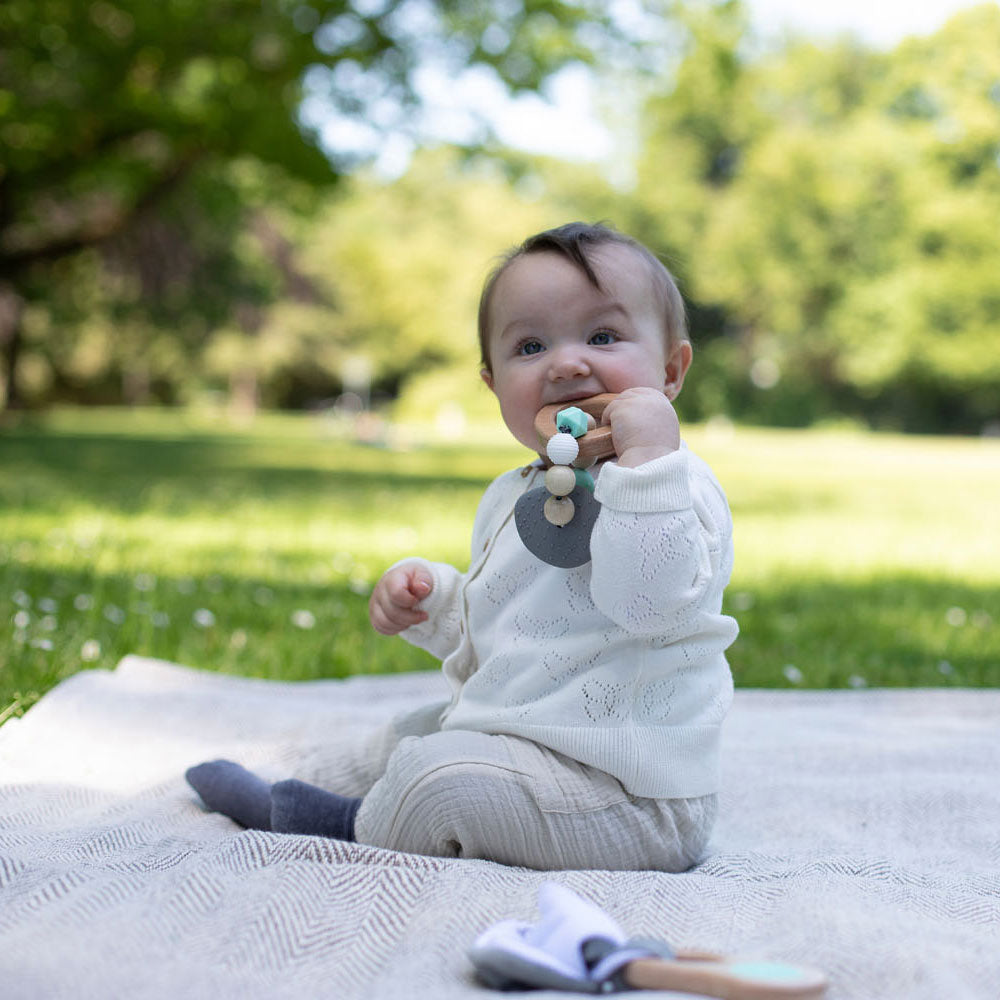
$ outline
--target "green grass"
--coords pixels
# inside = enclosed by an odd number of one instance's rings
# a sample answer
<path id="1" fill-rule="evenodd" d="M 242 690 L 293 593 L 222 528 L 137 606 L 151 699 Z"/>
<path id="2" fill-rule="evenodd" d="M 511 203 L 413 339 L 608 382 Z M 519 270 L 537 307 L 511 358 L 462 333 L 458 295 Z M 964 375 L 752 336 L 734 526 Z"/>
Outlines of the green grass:
<path id="1" fill-rule="evenodd" d="M 224 672 L 289 680 L 430 668 L 433 660 L 399 640 L 379 637 L 367 625 L 367 595 L 385 565 L 415 552 L 465 566 L 473 513 L 483 487 L 496 473 L 524 461 L 527 454 L 495 428 L 467 434 L 480 445 L 435 443 L 399 450 L 346 443 L 341 428 L 313 417 L 267 416 L 244 430 L 189 415 L 160 412 L 65 411 L 0 431 L 0 721 L 20 713 L 57 681 L 85 667 L 110 667 L 130 651 Z M 713 466 L 728 491 L 737 530 L 737 566 L 726 602 L 743 629 L 730 657 L 738 685 L 748 686 L 1000 685 L 1000 539 L 993 502 L 1000 494 L 1000 441 L 910 438 L 853 432 L 787 431 L 694 427 L 685 436 Z"/>

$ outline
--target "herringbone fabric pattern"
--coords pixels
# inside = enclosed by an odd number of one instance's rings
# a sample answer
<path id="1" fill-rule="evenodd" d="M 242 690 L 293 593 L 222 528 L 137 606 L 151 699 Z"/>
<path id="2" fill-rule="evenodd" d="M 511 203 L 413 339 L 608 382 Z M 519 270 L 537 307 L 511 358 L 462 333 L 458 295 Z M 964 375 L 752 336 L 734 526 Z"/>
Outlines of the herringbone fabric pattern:
<path id="1" fill-rule="evenodd" d="M 270 776 L 359 782 L 350 748 L 391 713 L 443 694 L 437 674 L 292 685 L 233 679 L 130 657 L 115 673 L 80 673 L 0 731 L 0 995 L 11 1000 L 144 1000 L 217 1000 L 475 998 L 491 995 L 473 982 L 465 950 L 479 931 L 504 917 L 534 918 L 538 884 L 552 877 L 605 907 L 631 933 L 733 953 L 757 954 L 818 965 L 832 975 L 832 1000 L 996 1000 L 1000 972 L 1000 691 L 739 692 L 726 732 L 720 821 L 709 858 L 689 874 L 566 872 L 549 875 L 477 861 L 431 859 L 304 837 L 240 831 L 224 818 L 204 813 L 181 778 L 184 767 L 206 757 L 231 756 Z"/>

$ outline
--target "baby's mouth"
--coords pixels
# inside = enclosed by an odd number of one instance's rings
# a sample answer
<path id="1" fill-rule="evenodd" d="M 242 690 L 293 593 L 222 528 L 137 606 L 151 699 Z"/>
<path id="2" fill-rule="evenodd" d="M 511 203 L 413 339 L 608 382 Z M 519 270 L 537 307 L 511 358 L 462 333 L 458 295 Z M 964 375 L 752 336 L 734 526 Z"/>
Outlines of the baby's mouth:
<path id="1" fill-rule="evenodd" d="M 552 399 L 543 405 L 568 404 L 591 398 L 602 393 L 602 389 L 596 388 L 592 390 L 587 391 L 568 393 Z"/>

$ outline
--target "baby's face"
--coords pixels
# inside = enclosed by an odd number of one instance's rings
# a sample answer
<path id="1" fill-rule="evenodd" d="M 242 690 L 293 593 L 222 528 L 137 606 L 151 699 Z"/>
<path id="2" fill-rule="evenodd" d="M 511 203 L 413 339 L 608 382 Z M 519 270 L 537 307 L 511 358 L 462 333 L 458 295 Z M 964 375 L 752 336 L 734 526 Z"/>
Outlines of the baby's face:
<path id="1" fill-rule="evenodd" d="M 601 393 L 618 393 L 632 387 L 654 387 L 673 397 L 679 390 L 687 364 L 677 373 L 675 352 L 667 352 L 664 320 L 652 291 L 652 283 L 643 259 L 627 247 L 613 244 L 599 248 L 591 258 L 604 290 L 595 289 L 584 273 L 556 251 L 521 255 L 502 273 L 494 289 L 489 312 L 489 354 L 492 370 L 482 376 L 497 396 L 504 421 L 516 439 L 531 450 L 541 448 L 534 428 L 534 417 L 543 405 L 575 401 Z"/>

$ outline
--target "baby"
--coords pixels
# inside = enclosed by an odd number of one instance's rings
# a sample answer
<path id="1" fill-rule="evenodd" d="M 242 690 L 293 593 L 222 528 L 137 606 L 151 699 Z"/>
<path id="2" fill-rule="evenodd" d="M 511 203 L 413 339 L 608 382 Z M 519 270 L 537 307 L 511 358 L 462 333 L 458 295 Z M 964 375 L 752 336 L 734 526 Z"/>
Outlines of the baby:
<path id="1" fill-rule="evenodd" d="M 692 358 L 681 297 L 667 269 L 640 243 L 606 226 L 573 223 L 533 236 L 507 255 L 485 283 L 478 312 L 483 379 L 497 397 L 504 421 L 515 438 L 534 452 L 543 449 L 533 423 L 540 407 L 617 393 L 600 418 L 610 426 L 616 457 L 592 468 L 600 510 L 591 535 L 589 563 L 565 570 L 543 561 L 527 550 L 515 529 L 513 511 L 519 496 L 543 482 L 547 458 L 502 475 L 488 487 L 476 513 L 469 570 L 410 557 L 390 568 L 375 586 L 370 603 L 371 623 L 383 635 L 400 635 L 441 659 L 452 698 L 397 719 L 362 750 L 353 772 L 359 797 L 348 797 L 293 780 L 270 785 L 231 762 L 217 761 L 191 768 L 187 777 L 208 805 L 253 828 L 317 834 L 426 855 L 478 858 L 547 870 L 572 868 L 685 870 L 702 857 L 714 822 L 717 802 L 720 727 L 732 699 L 732 679 L 724 653 L 737 634 L 736 622 L 720 611 L 733 560 L 731 519 L 724 493 L 708 467 L 683 444 L 674 405 Z"/>

